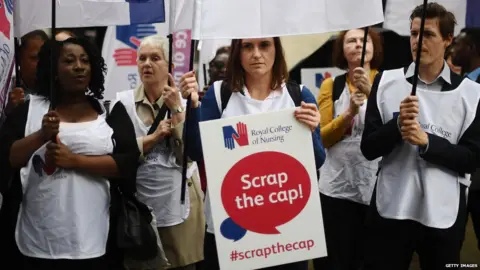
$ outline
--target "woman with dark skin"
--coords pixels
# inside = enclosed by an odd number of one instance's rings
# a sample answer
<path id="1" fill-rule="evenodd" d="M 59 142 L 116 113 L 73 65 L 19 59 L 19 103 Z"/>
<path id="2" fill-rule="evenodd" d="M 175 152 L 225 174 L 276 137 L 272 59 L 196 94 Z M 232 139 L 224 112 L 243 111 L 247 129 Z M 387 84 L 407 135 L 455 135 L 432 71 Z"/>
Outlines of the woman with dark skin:
<path id="1" fill-rule="evenodd" d="M 125 192 L 135 192 L 135 178 L 139 154 L 133 126 L 124 107 L 121 103 L 115 105 L 108 116 L 100 102 L 104 89 L 104 74 L 106 70 L 104 60 L 87 40 L 70 38 L 62 42 L 55 41 L 46 43 L 40 51 L 37 72 L 38 95 L 32 96 L 31 100 L 17 107 L 7 120 L 0 135 L 2 142 L 0 154 L 3 163 L 9 163 L 11 169 L 19 171 L 12 181 L 12 189 L 16 186 L 22 190 L 21 203 L 15 230 L 15 239 L 19 250 L 23 256 L 24 269 L 120 269 L 111 263 L 121 264 L 122 256 L 115 255 L 116 259 L 110 260 L 114 244 L 110 240 L 107 248 L 107 240 L 115 223 L 114 213 L 110 209 L 111 198 L 110 189 L 111 184 L 119 185 Z M 55 75 L 54 96 L 58 106 L 52 111 L 51 104 L 50 87 L 51 63 L 52 51 Z"/>

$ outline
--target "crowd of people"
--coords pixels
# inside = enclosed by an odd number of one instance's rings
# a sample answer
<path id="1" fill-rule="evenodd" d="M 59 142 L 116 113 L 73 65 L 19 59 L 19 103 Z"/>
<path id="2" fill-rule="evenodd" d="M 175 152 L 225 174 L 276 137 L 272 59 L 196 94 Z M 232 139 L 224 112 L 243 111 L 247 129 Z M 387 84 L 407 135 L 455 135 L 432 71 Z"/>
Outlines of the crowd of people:
<path id="1" fill-rule="evenodd" d="M 333 62 L 346 73 L 323 81 L 317 98 L 307 88 L 290 81 L 280 38 L 233 39 L 229 47 L 220 48 L 209 65 L 209 82 L 205 89 L 199 90 L 195 71 L 185 73 L 177 86 L 169 71 L 169 39 L 155 35 L 144 38 L 138 47 L 137 67 L 142 84 L 131 90 L 118 89 L 116 99 L 105 103 L 103 97 L 106 65 L 98 49 L 88 41 L 67 31 L 58 32 L 52 40 L 40 29 L 23 36 L 18 52 L 20 72 L 18 82 L 9 94 L 6 119 L 0 130 L 0 190 L 3 197 L 0 214 L 1 256 L 2 269 L 86 269 L 99 270 L 112 269 L 149 270 L 153 269 L 220 270 L 210 205 L 218 203 L 209 199 L 199 122 L 275 111 L 296 107 L 293 117 L 310 129 L 314 152 L 328 257 L 314 259 L 316 270 L 408 270 L 414 252 L 418 253 L 422 270 L 435 270 L 459 263 L 468 216 L 471 215 L 480 248 L 480 29 L 465 29 L 455 38 L 456 19 L 453 14 L 437 3 L 429 3 L 426 10 L 420 5 L 411 12 L 410 42 L 413 61 L 411 65 L 392 70 L 382 70 L 383 46 L 381 35 L 371 28 L 364 43 L 364 29 L 353 29 L 339 33 L 334 46 Z M 126 264 L 127 252 L 117 236 L 122 224 L 122 208 L 125 198 L 133 198 L 150 209 L 156 235 L 168 264 Z M 303 261 L 267 268 L 281 270 L 308 270 L 308 261 Z M 421 20 L 424 11 L 426 15 L 423 45 L 419 48 Z M 186 185 L 182 184 L 182 163 L 187 162 Z M 191 99 L 191 107 L 186 118 L 186 99 Z M 417 50 L 421 50 L 419 64 L 416 68 Z M 361 53 L 366 43 L 364 62 Z M 188 150 L 184 157 L 184 144 Z"/>

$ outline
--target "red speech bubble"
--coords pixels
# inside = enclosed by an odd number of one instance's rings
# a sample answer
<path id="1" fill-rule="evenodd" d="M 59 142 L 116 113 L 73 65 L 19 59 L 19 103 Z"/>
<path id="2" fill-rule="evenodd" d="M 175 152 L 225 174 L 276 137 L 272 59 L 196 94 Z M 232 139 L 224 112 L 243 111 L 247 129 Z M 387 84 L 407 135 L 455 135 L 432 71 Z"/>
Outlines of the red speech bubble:
<path id="1" fill-rule="evenodd" d="M 286 154 L 277 152 L 261 152 L 245 157 L 234 165 L 226 175 L 221 188 L 221 198 L 227 213 L 236 224 L 249 231 L 265 234 L 279 234 L 277 226 L 287 223 L 298 215 L 304 208 L 310 196 L 311 188 L 310 178 L 306 169 L 298 160 Z"/>

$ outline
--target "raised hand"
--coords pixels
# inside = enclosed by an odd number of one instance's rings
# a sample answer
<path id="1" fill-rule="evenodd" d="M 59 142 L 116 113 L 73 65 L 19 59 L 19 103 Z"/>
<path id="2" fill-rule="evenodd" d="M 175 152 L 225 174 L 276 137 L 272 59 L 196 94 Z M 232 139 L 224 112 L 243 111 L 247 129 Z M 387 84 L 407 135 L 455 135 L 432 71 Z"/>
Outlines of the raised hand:
<path id="1" fill-rule="evenodd" d="M 42 126 L 40 131 L 42 135 L 42 138 L 46 141 L 51 139 L 57 135 L 59 131 L 59 127 L 60 121 L 59 115 L 54 111 L 50 111 L 46 114 L 45 114 L 42 120 Z"/>
<path id="2" fill-rule="evenodd" d="M 235 140 L 238 144 L 240 146 L 244 146 L 249 144 L 247 126 L 243 123 L 239 122 L 238 124 L 237 122 L 237 128 L 238 134 L 237 134 L 234 129 L 234 133 L 232 135 Z"/>
<path id="3" fill-rule="evenodd" d="M 194 71 L 190 71 L 182 76 L 180 80 L 180 90 L 182 94 L 182 97 L 186 99 L 190 96 L 192 103 L 192 107 L 196 109 L 199 105 L 198 83 L 197 82 Z"/>
<path id="4" fill-rule="evenodd" d="M 170 74 L 168 74 L 168 80 L 171 86 L 167 85 L 165 85 L 162 93 L 164 101 L 170 110 L 175 110 L 182 105 L 178 89 L 175 86 L 175 82 L 173 76 Z"/>

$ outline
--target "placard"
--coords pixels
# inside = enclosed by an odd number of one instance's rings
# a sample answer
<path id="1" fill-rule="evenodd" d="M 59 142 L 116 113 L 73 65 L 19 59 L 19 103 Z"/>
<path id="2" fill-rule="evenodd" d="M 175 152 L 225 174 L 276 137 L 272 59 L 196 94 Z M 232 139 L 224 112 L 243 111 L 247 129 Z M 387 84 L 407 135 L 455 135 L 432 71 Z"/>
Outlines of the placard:
<path id="1" fill-rule="evenodd" d="M 232 270 L 256 269 L 326 256 L 326 249 L 321 208 L 317 183 L 317 178 L 311 130 L 294 118 L 294 107 L 282 111 L 201 122 L 200 126 L 208 185 L 208 190 L 213 218 L 219 261 L 221 269 Z"/>

